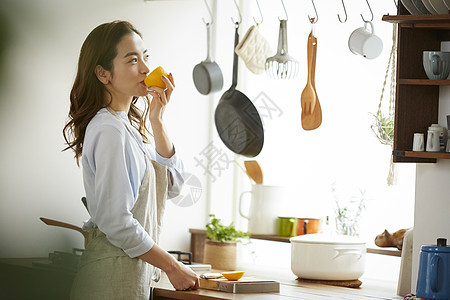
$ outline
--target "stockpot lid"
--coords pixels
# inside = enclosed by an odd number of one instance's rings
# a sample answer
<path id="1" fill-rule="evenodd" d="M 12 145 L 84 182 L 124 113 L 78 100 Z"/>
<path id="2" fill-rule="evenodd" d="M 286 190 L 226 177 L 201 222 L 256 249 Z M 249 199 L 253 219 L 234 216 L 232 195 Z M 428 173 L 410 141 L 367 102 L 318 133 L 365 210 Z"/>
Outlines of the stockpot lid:
<path id="1" fill-rule="evenodd" d="M 302 235 L 290 238 L 290 242 L 293 243 L 316 244 L 324 244 L 343 245 L 341 244 L 350 245 L 364 245 L 365 242 L 355 237 L 342 235 L 320 234 L 305 234 L 307 235 Z"/>
<path id="2" fill-rule="evenodd" d="M 437 245 L 423 246 L 421 247 L 421 251 L 423 252 L 442 253 L 450 253 L 450 247 L 446 245 L 447 241 L 445 238 L 438 238 L 437 241 Z"/>

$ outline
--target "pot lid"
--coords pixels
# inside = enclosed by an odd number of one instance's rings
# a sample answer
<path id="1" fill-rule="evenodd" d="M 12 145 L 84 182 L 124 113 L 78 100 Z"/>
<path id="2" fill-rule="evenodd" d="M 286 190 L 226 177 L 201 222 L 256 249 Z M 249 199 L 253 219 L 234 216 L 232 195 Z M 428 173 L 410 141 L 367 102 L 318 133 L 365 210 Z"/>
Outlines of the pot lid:
<path id="1" fill-rule="evenodd" d="M 437 245 L 423 246 L 421 248 L 422 251 L 425 252 L 444 253 L 450 253 L 450 246 L 447 246 L 447 239 L 443 238 L 438 238 L 437 241 Z"/>
<path id="2" fill-rule="evenodd" d="M 290 238 L 290 242 L 293 243 L 319 244 L 353 244 L 364 245 L 365 242 L 355 237 L 342 235 L 322 234 L 308 234 L 306 235 L 302 235 Z"/>

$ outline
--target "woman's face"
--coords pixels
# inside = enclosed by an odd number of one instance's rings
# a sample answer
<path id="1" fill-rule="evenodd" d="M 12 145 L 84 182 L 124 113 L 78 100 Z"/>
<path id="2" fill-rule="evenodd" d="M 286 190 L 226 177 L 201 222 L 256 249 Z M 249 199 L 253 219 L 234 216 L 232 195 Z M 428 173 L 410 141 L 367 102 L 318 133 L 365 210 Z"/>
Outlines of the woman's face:
<path id="1" fill-rule="evenodd" d="M 109 83 L 107 87 L 114 100 L 120 100 L 129 101 L 132 96 L 144 96 L 148 94 L 148 91 L 144 81 L 150 70 L 147 65 L 149 55 L 140 36 L 135 33 L 131 33 L 124 36 L 117 45 L 117 54 L 113 61 L 113 68 Z"/>

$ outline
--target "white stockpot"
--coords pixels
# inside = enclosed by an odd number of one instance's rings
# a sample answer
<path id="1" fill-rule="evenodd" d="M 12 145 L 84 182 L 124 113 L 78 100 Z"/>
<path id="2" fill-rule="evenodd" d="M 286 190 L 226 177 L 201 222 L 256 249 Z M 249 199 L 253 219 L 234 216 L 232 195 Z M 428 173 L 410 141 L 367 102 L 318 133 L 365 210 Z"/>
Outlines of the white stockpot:
<path id="1" fill-rule="evenodd" d="M 308 279 L 329 280 L 352 280 L 357 279 L 365 272 L 365 263 L 366 247 L 365 242 L 353 237 L 336 235 L 322 234 L 309 234 L 290 238 L 291 246 L 291 269 L 294 274 L 300 278 Z"/>

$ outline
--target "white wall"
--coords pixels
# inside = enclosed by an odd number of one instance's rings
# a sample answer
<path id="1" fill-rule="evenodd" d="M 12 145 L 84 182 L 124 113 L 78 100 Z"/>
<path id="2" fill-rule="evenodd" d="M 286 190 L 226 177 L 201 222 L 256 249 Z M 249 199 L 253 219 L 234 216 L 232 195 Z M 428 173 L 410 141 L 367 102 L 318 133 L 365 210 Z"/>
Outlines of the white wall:
<path id="1" fill-rule="evenodd" d="M 383 40 L 384 46 L 382 53 L 378 58 L 369 61 L 348 51 L 348 38 L 352 31 L 364 25 L 359 13 L 371 18 L 365 1 L 345 1 L 349 20 L 342 24 L 338 21 L 337 13 L 343 14 L 341 1 L 314 1 L 320 18 L 315 27 L 315 34 L 318 40 L 316 70 L 316 89 L 322 108 L 322 125 L 316 130 L 306 131 L 301 128 L 301 118 L 300 97 L 307 80 L 306 47 L 307 38 L 311 28 L 308 15 L 313 16 L 314 12 L 311 1 L 284 1 L 289 16 L 287 24 L 289 54 L 299 61 L 299 75 L 291 80 L 271 80 L 265 75 L 255 75 L 247 70 L 240 59 L 240 88 L 253 102 L 262 91 L 278 106 L 281 113 L 268 116 L 267 111 L 260 110 L 264 124 L 265 140 L 262 152 L 256 158 L 263 167 L 265 184 L 285 186 L 292 190 L 286 215 L 305 217 L 315 217 L 334 216 L 334 199 L 330 188 L 335 181 L 340 189 L 352 192 L 359 189 L 365 190 L 370 199 L 366 204 L 368 208 L 361 221 L 361 235 L 369 242 L 386 228 L 391 231 L 413 226 L 414 178 L 415 164 L 402 164 L 397 166 L 398 185 L 391 186 L 386 184 L 391 149 L 377 142 L 370 128 L 373 122 L 370 113 L 376 113 L 392 44 L 392 24 L 380 21 L 383 14 L 396 14 L 393 1 L 370 1 L 374 15 L 375 33 Z M 280 1 L 259 1 L 265 21 L 259 27 L 260 32 L 271 44 L 274 54 L 277 48 L 279 24 L 278 17 L 283 18 L 284 14 Z M 255 1 L 246 1 L 247 9 L 241 28 L 241 38 L 253 23 L 253 17 L 259 19 Z M 250 190 L 250 183 L 238 168 L 233 174 L 241 178 L 235 195 L 236 200 L 242 190 Z M 227 14 L 221 15 L 224 39 L 233 36 L 233 26 Z M 231 56 L 230 47 L 220 38 L 218 57 Z M 247 223 L 243 218 L 235 217 L 234 221 L 245 229 Z M 213 206 L 224 214 L 225 205 L 214 201 Z M 385 86 L 384 105 L 389 101 L 389 86 Z M 401 214 L 411 217 L 399 218 Z M 256 108 L 262 103 L 255 102 Z M 340 196 L 350 197 L 351 193 Z"/>
<path id="2" fill-rule="evenodd" d="M 413 263 L 413 268 L 412 285 L 415 289 L 417 282 L 417 276 L 421 246 L 424 245 L 436 245 L 436 238 L 447 238 L 450 244 L 450 220 L 448 215 L 450 211 L 450 199 L 448 191 L 448 184 L 450 181 L 450 162 L 446 160 L 441 160 L 436 164 L 425 164 L 417 166 L 416 183 L 415 220 L 414 230 Z"/>
<path id="3" fill-rule="evenodd" d="M 64 1 L 42 0 L 38 1 L 16 0 L 1 1 L 0 10 L 11 36 L 7 49 L 2 58 L 0 114 L 1 165 L 0 178 L 0 257 L 44 256 L 55 250 L 67 250 L 73 247 L 82 247 L 82 236 L 77 232 L 45 225 L 38 218 L 42 216 L 74 224 L 81 225 L 88 215 L 80 200 L 84 193 L 80 169 L 76 165 L 71 152 L 61 152 L 64 146 L 62 131 L 68 112 L 69 94 L 75 75 L 79 51 L 86 36 L 94 27 L 104 22 L 120 19 L 130 20 L 142 33 L 150 54 L 150 66 L 155 67 L 162 65 L 174 74 L 177 87 L 166 113 L 167 128 L 179 154 L 184 159 L 186 170 L 204 180 L 203 174 L 193 167 L 193 158 L 199 150 L 191 145 L 200 144 L 203 148 L 207 143 L 207 119 L 209 103 L 195 91 L 191 77 L 192 68 L 204 58 L 205 52 L 199 50 L 199 45 L 204 45 L 204 27 L 201 17 L 207 13 L 201 1 L 187 1 L 99 0 Z M 204 194 L 199 202 L 189 208 L 182 208 L 169 201 L 166 212 L 164 232 L 161 244 L 168 249 L 189 249 L 188 228 L 204 226 L 205 200 Z"/>
<path id="4" fill-rule="evenodd" d="M 5 15 L 13 38 L 3 58 L 0 99 L 0 136 L 1 144 L 0 257 L 42 256 L 51 251 L 83 246 L 80 233 L 45 226 L 38 218 L 42 216 L 80 225 L 88 216 L 79 198 L 84 195 L 80 170 L 69 152 L 59 151 L 64 147 L 61 133 L 68 111 L 68 96 L 75 74 L 79 49 L 87 34 L 100 23 L 117 19 L 128 19 L 141 30 L 150 52 L 152 66 L 162 65 L 174 74 L 177 88 L 167 112 L 167 127 L 188 171 L 200 178 L 205 189 L 200 201 L 191 207 L 183 208 L 170 203 L 166 213 L 162 246 L 168 249 L 188 249 L 188 227 L 203 227 L 206 213 L 211 211 L 227 221 L 235 221 L 240 228 L 246 229 L 246 221 L 237 216 L 236 200 L 241 192 L 250 188 L 250 183 L 233 161 L 246 159 L 233 155 L 221 142 L 213 125 L 213 113 L 222 93 L 231 85 L 234 30 L 230 17 L 238 19 L 233 1 L 218 1 L 215 28 L 215 57 L 224 75 L 224 90 L 210 96 L 202 96 L 195 91 L 191 77 L 192 68 L 206 57 L 205 28 L 201 18 L 209 18 L 201 0 L 179 1 L 107 0 L 53 1 L 6 0 L 0 3 L 0 12 Z M 291 213 L 300 216 L 322 216 L 333 213 L 333 200 L 330 194 L 331 184 L 336 181 L 344 187 L 365 189 L 372 197 L 361 225 L 368 240 L 387 228 L 391 230 L 412 226 L 412 217 L 398 217 L 399 215 L 412 216 L 414 193 L 414 164 L 400 165 L 398 169 L 399 184 L 391 188 L 386 185 L 390 148 L 378 144 L 370 129 L 372 122 L 369 113 L 376 112 L 391 45 L 392 25 L 380 21 L 383 14 L 396 12 L 392 0 L 372 1 L 376 32 L 383 40 L 385 47 L 379 58 L 370 61 L 351 54 L 346 45 L 351 31 L 363 25 L 359 13 L 369 16 L 365 1 L 347 3 L 348 21 L 344 24 L 339 23 L 336 14 L 342 12 L 341 2 L 315 2 L 320 17 L 315 29 L 318 42 L 316 74 L 316 87 L 323 112 L 323 123 L 319 129 L 308 133 L 300 128 L 300 96 L 306 81 L 306 40 L 311 28 L 307 16 L 314 13 L 310 1 L 285 0 L 289 14 L 288 27 L 289 52 L 299 61 L 300 70 L 298 78 L 288 81 L 275 81 L 251 74 L 240 60 L 239 88 L 253 101 L 262 91 L 280 107 L 283 115 L 265 119 L 265 145 L 258 159 L 263 167 L 266 184 L 283 185 L 294 188 Z M 264 19 L 260 30 L 276 51 L 278 41 L 279 17 L 284 17 L 280 1 L 260 0 Z M 210 142 L 231 162 L 220 174 L 214 171 L 215 181 L 196 161 Z M 243 19 L 240 30 L 242 37 L 257 15 L 255 1 L 242 1 Z"/>
<path id="5" fill-rule="evenodd" d="M 436 245 L 436 238 L 446 238 L 450 245 L 450 220 L 449 216 L 450 208 L 450 198 L 448 188 L 448 184 L 450 181 L 450 161 L 446 160 L 438 160 L 436 164 L 417 164 L 416 181 L 416 192 L 415 205 L 414 228 L 413 263 L 413 268 L 412 285 L 414 290 L 416 288 L 421 245 Z M 447 127 L 446 115 L 450 115 L 450 87 L 444 86 L 439 89 L 439 122 L 442 126 Z M 441 47 L 443 51 L 450 51 L 450 42 L 443 42 Z"/>

